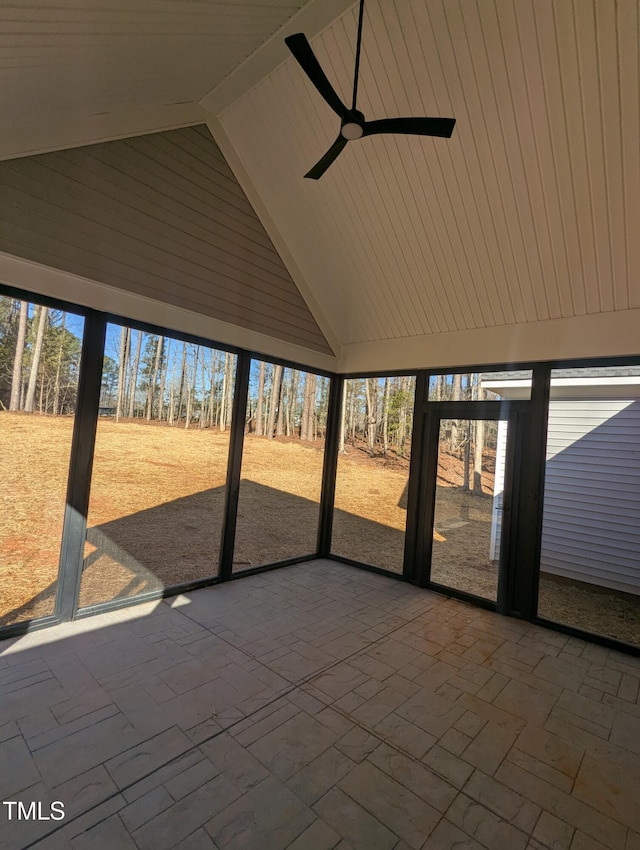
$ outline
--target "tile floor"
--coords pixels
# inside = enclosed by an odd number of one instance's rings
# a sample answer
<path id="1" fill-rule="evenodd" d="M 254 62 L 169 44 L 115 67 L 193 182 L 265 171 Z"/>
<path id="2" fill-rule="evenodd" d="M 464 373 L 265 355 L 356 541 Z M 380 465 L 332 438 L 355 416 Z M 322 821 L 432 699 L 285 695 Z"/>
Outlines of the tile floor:
<path id="1" fill-rule="evenodd" d="M 326 561 L 318 561 L 35 633 L 0 645 L 0 801 L 40 802 L 42 815 L 49 815 L 52 800 L 64 803 L 65 820 L 17 820 L 18 806 L 1 805 L 0 846 L 5 850 L 111 850 L 281 850 L 391 850 L 457 848 L 581 850 L 640 848 L 640 660 L 487 612 L 389 579 Z"/>

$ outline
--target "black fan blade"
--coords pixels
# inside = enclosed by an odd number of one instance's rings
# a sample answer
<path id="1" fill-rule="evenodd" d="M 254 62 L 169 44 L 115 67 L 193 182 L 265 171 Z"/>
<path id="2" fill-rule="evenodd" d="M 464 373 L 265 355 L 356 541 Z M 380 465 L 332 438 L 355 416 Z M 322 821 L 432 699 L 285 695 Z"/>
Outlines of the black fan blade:
<path id="1" fill-rule="evenodd" d="M 326 76 L 323 70 L 318 62 L 308 41 L 304 34 L 298 33 L 285 38 L 285 43 L 312 83 L 327 103 L 341 119 L 345 119 L 348 111 Z"/>
<path id="2" fill-rule="evenodd" d="M 455 125 L 455 119 L 443 118 L 394 118 L 365 122 L 363 132 L 364 136 L 383 133 L 388 134 L 406 134 L 432 136 L 450 138 Z"/>
<path id="3" fill-rule="evenodd" d="M 342 151 L 348 142 L 342 135 L 339 135 L 333 144 L 325 154 L 313 167 L 308 173 L 304 175 L 307 178 L 318 180 L 335 160 Z"/>

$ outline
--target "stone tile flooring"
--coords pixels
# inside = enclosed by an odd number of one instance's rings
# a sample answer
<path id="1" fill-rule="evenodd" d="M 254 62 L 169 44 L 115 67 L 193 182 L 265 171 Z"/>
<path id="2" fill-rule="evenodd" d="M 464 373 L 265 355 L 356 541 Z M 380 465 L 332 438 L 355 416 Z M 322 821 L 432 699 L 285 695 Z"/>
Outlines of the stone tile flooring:
<path id="1" fill-rule="evenodd" d="M 640 846 L 640 660 L 497 615 L 379 576 L 327 561 L 316 561 L 27 635 L 0 645 L 0 801 L 39 802 L 45 816 L 54 800 L 65 804 L 65 820 L 17 820 L 17 804 L 0 812 L 0 846 L 5 850 L 111 850 L 240 850 L 391 850 L 457 848 L 580 850 L 638 850 Z"/>

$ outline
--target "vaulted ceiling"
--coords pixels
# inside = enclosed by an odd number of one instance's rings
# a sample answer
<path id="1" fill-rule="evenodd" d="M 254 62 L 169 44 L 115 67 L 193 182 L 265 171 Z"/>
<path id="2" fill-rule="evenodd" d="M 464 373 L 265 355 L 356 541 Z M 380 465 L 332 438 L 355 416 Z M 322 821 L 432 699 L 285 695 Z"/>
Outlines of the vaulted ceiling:
<path id="1" fill-rule="evenodd" d="M 359 106 L 369 118 L 435 115 L 457 118 L 452 140 L 390 136 L 353 141 L 319 182 L 302 178 L 335 139 L 340 124 L 283 45 L 284 35 L 303 30 L 339 94 L 350 101 L 358 4 L 336 0 L 255 2 L 142 1 L 130 12 L 111 2 L 66 3 L 56 8 L 18 0 L 0 11 L 6 59 L 0 69 L 4 123 L 0 156 L 7 158 L 205 121 L 336 356 L 335 367 L 345 370 L 383 370 L 640 352 L 640 97 L 639 8 L 636 0 L 366 0 Z"/>

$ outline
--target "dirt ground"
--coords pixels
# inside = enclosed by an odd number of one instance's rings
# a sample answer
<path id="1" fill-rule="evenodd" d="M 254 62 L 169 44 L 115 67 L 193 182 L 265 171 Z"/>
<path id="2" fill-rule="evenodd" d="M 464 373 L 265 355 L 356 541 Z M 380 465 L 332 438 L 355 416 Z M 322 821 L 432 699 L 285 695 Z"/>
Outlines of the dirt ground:
<path id="1" fill-rule="evenodd" d="M 220 540 L 229 435 L 212 430 L 173 428 L 152 424 L 101 419 L 98 429 L 81 594 L 82 607 L 216 574 Z M 73 420 L 65 417 L 55 418 L 0 412 L 0 457 L 4 458 L 0 496 L 0 625 L 53 613 Z M 234 571 L 315 551 L 323 448 L 286 439 L 271 441 L 247 435 L 241 476 Z M 333 550 L 340 554 L 401 572 L 406 514 L 407 459 L 373 458 L 349 446 L 339 460 Z M 461 464 L 445 458 L 440 472 L 434 537 L 433 578 L 442 583 L 495 599 L 497 568 L 488 558 L 492 500 L 492 470 L 490 461 L 483 476 L 484 498 L 461 493 Z M 555 583 L 542 577 L 540 611 L 545 617 L 640 644 L 640 606 L 637 598 Z"/>

